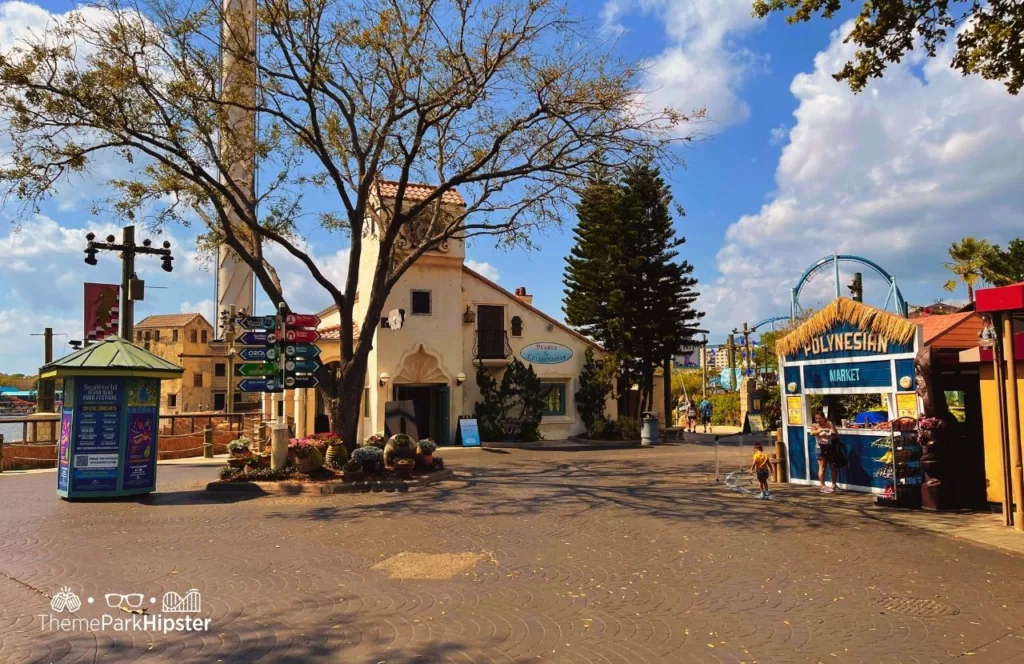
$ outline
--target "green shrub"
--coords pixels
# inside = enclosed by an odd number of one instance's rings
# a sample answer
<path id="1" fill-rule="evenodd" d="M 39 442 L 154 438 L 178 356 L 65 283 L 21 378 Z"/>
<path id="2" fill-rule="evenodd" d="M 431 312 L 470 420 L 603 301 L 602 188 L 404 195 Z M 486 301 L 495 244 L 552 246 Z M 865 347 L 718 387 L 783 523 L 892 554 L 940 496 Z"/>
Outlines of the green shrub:
<path id="1" fill-rule="evenodd" d="M 220 479 L 226 481 L 284 481 L 292 478 L 297 470 L 295 466 L 289 465 L 282 469 L 276 470 L 270 468 L 252 469 L 243 472 L 242 470 L 229 467 L 222 468 L 220 472 Z"/>
<path id="2" fill-rule="evenodd" d="M 717 425 L 730 425 L 737 426 L 741 424 L 740 419 L 740 407 L 739 394 L 734 392 L 727 392 L 719 394 L 709 394 L 707 398 L 711 403 L 713 407 L 712 416 L 712 424 Z"/>
<path id="3" fill-rule="evenodd" d="M 544 397 L 540 380 L 533 368 L 514 358 L 505 371 L 499 387 L 497 381 L 482 367 L 478 368 L 477 381 L 482 399 L 474 405 L 474 416 L 477 420 L 483 441 L 503 440 L 508 436 L 524 442 L 532 442 L 540 439 L 539 425 L 543 415 Z"/>
<path id="4" fill-rule="evenodd" d="M 764 387 L 761 408 L 761 414 L 763 423 L 766 430 L 773 431 L 781 427 L 781 394 L 779 384 Z"/>
<path id="5" fill-rule="evenodd" d="M 640 422 L 636 418 L 628 417 L 619 417 L 615 423 L 615 427 L 620 437 L 624 440 L 638 440 L 641 436 Z"/>
<path id="6" fill-rule="evenodd" d="M 421 455 L 433 455 L 438 446 L 432 439 L 426 438 L 428 439 L 422 439 L 416 444 Z"/>
<path id="7" fill-rule="evenodd" d="M 612 388 L 612 382 L 609 373 L 609 364 L 602 360 L 595 360 L 592 349 L 588 347 L 585 352 L 585 363 L 579 375 L 579 389 L 575 394 L 577 410 L 587 430 L 587 434 L 592 438 L 598 438 L 606 434 L 609 423 L 605 416 L 606 400 Z"/>

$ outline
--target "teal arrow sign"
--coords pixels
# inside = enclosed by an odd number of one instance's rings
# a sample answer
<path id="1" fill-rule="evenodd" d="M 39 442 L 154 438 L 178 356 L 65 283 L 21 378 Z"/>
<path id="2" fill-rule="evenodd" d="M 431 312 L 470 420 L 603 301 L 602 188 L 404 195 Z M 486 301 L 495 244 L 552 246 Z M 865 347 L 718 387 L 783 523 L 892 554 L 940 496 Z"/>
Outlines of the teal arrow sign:
<path id="1" fill-rule="evenodd" d="M 317 386 L 319 381 L 315 376 L 286 376 L 284 383 L 287 388 L 311 388 Z"/>
<path id="2" fill-rule="evenodd" d="M 313 373 L 322 366 L 319 362 L 315 360 L 287 360 L 285 363 L 285 368 L 287 372 L 309 373 Z"/>
<path id="3" fill-rule="evenodd" d="M 245 330 L 266 329 L 270 330 L 276 328 L 276 320 L 274 316 L 246 316 L 237 318 L 236 322 L 238 326 Z"/>
<path id="4" fill-rule="evenodd" d="M 309 343 L 289 343 L 284 346 L 284 353 L 287 358 L 315 358 L 319 356 L 321 351 L 316 345 Z"/>

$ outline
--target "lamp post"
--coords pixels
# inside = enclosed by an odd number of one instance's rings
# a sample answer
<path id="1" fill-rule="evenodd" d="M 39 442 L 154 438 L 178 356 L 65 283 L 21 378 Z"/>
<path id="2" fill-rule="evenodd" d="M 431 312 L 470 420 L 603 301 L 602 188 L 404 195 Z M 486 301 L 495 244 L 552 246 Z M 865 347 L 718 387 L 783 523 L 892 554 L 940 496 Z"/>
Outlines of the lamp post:
<path id="1" fill-rule="evenodd" d="M 90 232 L 86 236 L 87 244 L 85 261 L 88 265 L 97 266 L 96 252 L 101 251 L 117 251 L 121 253 L 122 265 L 122 278 L 120 298 L 120 316 L 119 327 L 121 337 L 132 343 L 134 321 L 133 302 L 144 300 L 144 281 L 138 279 L 135 273 L 135 254 L 147 254 L 162 256 L 162 269 L 167 272 L 171 272 L 173 267 L 169 241 L 164 241 L 161 248 L 152 247 L 152 241 L 146 238 L 140 246 L 135 244 L 135 225 L 124 226 L 121 243 L 115 243 L 115 235 L 108 235 L 105 242 L 95 242 L 95 234 Z"/>

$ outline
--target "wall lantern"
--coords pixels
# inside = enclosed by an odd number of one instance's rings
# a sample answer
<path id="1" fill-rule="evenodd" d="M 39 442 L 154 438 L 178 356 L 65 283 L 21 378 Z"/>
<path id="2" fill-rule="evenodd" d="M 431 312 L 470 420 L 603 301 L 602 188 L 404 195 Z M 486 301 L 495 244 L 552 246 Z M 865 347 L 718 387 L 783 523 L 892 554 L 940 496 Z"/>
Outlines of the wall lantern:
<path id="1" fill-rule="evenodd" d="M 463 315 L 463 322 L 467 324 L 471 324 L 475 322 L 475 313 L 468 304 L 465 311 Z"/>
<path id="2" fill-rule="evenodd" d="M 795 382 L 791 382 L 787 384 L 787 391 L 790 393 L 795 393 L 797 390 L 797 385 Z"/>
<path id="3" fill-rule="evenodd" d="M 456 383 L 457 385 L 461 385 L 465 382 L 466 378 L 466 374 L 460 371 L 456 376 Z"/>
<path id="4" fill-rule="evenodd" d="M 906 390 L 910 389 L 913 384 L 913 379 L 909 376 L 902 376 L 899 380 L 899 385 L 902 389 Z"/>
<path id="5" fill-rule="evenodd" d="M 385 387 L 388 382 L 390 378 L 389 374 L 386 372 L 382 372 L 379 377 L 379 383 L 380 387 Z"/>

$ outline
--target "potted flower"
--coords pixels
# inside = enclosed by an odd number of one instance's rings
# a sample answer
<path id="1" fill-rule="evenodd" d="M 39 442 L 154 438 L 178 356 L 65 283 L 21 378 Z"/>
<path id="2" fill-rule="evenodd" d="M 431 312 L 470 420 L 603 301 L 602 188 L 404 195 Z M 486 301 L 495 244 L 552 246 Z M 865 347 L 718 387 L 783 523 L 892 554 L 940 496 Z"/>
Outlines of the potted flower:
<path id="1" fill-rule="evenodd" d="M 395 459 L 394 466 L 396 474 L 400 479 L 410 479 L 416 463 L 415 459 L 406 457 Z"/>
<path id="2" fill-rule="evenodd" d="M 325 465 L 336 467 L 342 467 L 348 460 L 348 451 L 344 446 L 340 437 L 333 433 L 321 433 L 314 436 L 320 444 L 324 445 L 324 454 Z"/>
<path id="3" fill-rule="evenodd" d="M 421 467 L 430 468 L 433 463 L 433 455 L 436 451 L 437 445 L 432 439 L 427 438 L 420 440 L 417 444 L 417 459 L 418 463 Z"/>
<path id="4" fill-rule="evenodd" d="M 342 468 L 342 478 L 344 482 L 353 482 L 363 480 L 365 473 L 361 464 L 361 463 L 353 458 L 347 461 Z"/>
<path id="5" fill-rule="evenodd" d="M 373 446 L 383 450 L 387 441 L 387 440 L 383 432 L 377 432 L 379 433 L 372 434 L 365 439 L 363 446 Z"/>
<path id="6" fill-rule="evenodd" d="M 383 451 L 374 446 L 364 446 L 354 451 L 352 455 L 352 460 L 360 464 L 364 471 L 369 474 L 374 474 L 379 472 L 383 464 L 383 459 L 384 455 Z"/>
<path id="7" fill-rule="evenodd" d="M 230 456 L 228 460 L 228 465 L 233 468 L 240 469 L 244 468 L 251 453 L 248 443 L 248 439 L 244 438 L 240 438 L 230 442 L 227 447 L 228 452 Z"/>
<path id="8" fill-rule="evenodd" d="M 320 451 L 310 439 L 298 439 L 289 445 L 289 454 L 295 458 L 297 466 L 300 472 L 307 473 L 313 472 L 323 466 L 323 456 Z"/>
<path id="9" fill-rule="evenodd" d="M 267 451 L 245 457 L 246 470 L 251 471 L 270 467 L 270 453 L 268 449 Z"/>
<path id="10" fill-rule="evenodd" d="M 384 461 L 385 465 L 392 465 L 396 459 L 403 458 L 415 459 L 415 446 L 411 438 L 405 434 L 394 434 L 388 441 L 384 448 Z"/>

